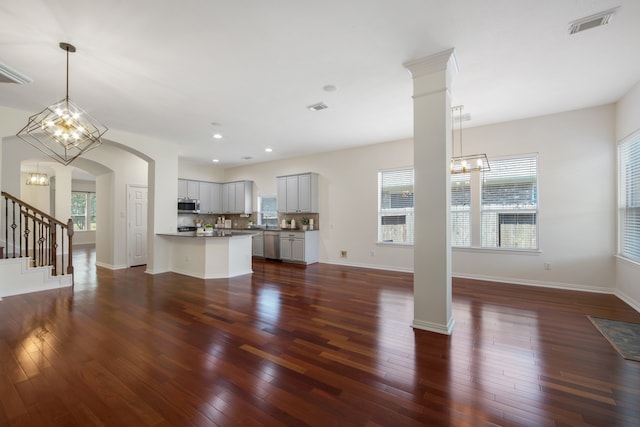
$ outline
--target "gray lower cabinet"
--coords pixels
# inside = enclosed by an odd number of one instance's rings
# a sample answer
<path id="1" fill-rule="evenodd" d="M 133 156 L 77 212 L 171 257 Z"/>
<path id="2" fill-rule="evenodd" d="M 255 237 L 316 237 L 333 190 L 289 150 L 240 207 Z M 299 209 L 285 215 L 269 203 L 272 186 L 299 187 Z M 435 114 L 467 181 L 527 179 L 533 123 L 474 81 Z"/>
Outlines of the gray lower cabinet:
<path id="1" fill-rule="evenodd" d="M 319 231 L 316 230 L 312 231 L 308 231 L 294 232 L 282 231 L 280 237 L 280 256 L 283 261 L 298 262 L 308 264 L 314 263 L 319 261 Z"/>
<path id="2" fill-rule="evenodd" d="M 261 233 L 254 235 L 252 239 L 252 256 L 257 257 L 264 257 L 264 235 Z"/>

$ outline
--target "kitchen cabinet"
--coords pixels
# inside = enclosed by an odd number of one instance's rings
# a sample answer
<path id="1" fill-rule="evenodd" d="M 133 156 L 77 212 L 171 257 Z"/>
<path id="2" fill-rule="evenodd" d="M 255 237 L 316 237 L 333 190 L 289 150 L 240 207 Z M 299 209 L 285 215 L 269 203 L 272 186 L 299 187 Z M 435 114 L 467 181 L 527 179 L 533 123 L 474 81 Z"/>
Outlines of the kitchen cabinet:
<path id="1" fill-rule="evenodd" d="M 221 200 L 222 192 L 222 184 L 218 183 L 210 183 L 210 193 L 211 213 L 217 214 L 223 212 L 222 207 L 222 198 Z"/>
<path id="2" fill-rule="evenodd" d="M 222 212 L 232 214 L 232 213 L 249 214 L 252 212 L 253 181 L 238 181 L 222 184 Z"/>
<path id="3" fill-rule="evenodd" d="M 280 256 L 283 261 L 296 262 L 308 264 L 314 263 L 319 261 L 319 232 L 316 230 L 312 231 L 294 232 L 282 231 L 280 237 Z"/>
<path id="4" fill-rule="evenodd" d="M 221 203 L 221 192 L 220 190 L 221 184 L 217 183 L 199 181 L 200 207 L 200 213 L 205 214 L 214 214 L 222 212 Z"/>
<path id="5" fill-rule="evenodd" d="M 283 176 L 277 177 L 277 185 L 278 211 L 282 213 L 318 213 L 318 174 L 312 173 Z"/>
<path id="6" fill-rule="evenodd" d="M 200 199 L 200 181 L 195 181 L 183 179 L 178 179 L 178 198 L 189 199 Z"/>
<path id="7" fill-rule="evenodd" d="M 260 233 L 253 236 L 252 245 L 252 256 L 257 257 L 264 257 L 264 236 L 262 232 L 260 232 Z"/>

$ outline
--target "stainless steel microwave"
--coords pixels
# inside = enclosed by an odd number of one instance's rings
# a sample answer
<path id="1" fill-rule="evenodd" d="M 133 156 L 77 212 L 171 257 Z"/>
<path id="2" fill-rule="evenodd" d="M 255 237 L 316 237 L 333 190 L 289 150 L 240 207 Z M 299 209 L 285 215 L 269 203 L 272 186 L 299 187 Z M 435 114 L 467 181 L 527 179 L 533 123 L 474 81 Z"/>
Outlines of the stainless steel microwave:
<path id="1" fill-rule="evenodd" d="M 196 199 L 178 199 L 177 204 L 178 213 L 200 213 L 200 201 Z"/>

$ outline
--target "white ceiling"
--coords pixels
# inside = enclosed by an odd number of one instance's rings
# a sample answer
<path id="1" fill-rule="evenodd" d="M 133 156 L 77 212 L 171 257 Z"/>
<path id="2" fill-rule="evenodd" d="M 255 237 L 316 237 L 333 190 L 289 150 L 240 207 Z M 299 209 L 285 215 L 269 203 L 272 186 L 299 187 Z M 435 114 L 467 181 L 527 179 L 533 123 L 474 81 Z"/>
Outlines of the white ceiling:
<path id="1" fill-rule="evenodd" d="M 615 102 L 640 80 L 640 1 L 636 0 L 328 0 L 311 2 L 307 0 L 189 0 L 175 1 L 143 0 L 23 0 L 2 2 L 0 9 L 0 60 L 34 80 L 26 85 L 0 83 L 0 104 L 34 113 L 65 96 L 65 52 L 58 47 L 60 40 L 74 44 L 78 51 L 70 56 L 70 98 L 110 128 L 137 133 L 179 143 L 181 156 L 204 163 L 219 158 L 218 168 L 406 138 L 412 135 L 412 81 L 403 63 L 454 47 L 459 69 L 452 83 L 452 105 L 463 104 L 473 119 L 465 125 L 476 126 Z M 613 7 L 620 7 L 610 24 L 569 36 L 569 22 Z M 307 111 L 306 106 L 322 101 L 330 108 L 317 112 Z M 224 134 L 222 141 L 212 139 L 214 130 Z M 338 90 L 329 93 L 322 88 L 333 84 Z M 25 124 L 16 123 L 16 132 Z"/>

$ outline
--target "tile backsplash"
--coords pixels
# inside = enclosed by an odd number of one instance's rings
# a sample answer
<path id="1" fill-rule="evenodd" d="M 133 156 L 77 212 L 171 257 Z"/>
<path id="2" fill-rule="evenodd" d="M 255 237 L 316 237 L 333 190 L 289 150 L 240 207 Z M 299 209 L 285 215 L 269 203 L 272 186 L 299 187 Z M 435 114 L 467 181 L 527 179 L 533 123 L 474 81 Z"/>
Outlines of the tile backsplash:
<path id="1" fill-rule="evenodd" d="M 252 225 L 257 225 L 258 214 L 255 212 L 250 215 L 233 214 L 221 215 L 195 214 L 178 214 L 177 226 L 194 226 L 196 220 L 201 220 L 203 224 L 216 224 L 219 217 L 231 220 L 232 228 L 248 228 L 251 220 Z M 278 213 L 278 226 L 281 226 L 282 220 L 289 221 L 295 218 L 296 229 L 303 230 L 303 218 L 313 219 L 313 229 L 317 231 L 320 227 L 319 218 L 319 214 L 286 214 Z"/>

